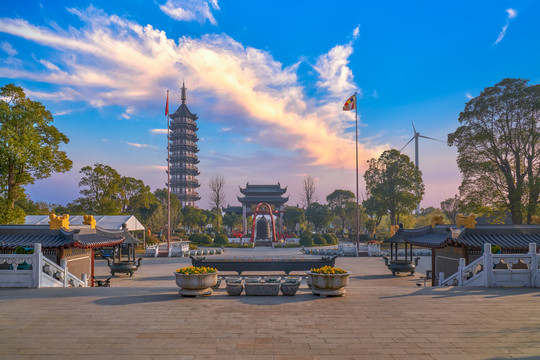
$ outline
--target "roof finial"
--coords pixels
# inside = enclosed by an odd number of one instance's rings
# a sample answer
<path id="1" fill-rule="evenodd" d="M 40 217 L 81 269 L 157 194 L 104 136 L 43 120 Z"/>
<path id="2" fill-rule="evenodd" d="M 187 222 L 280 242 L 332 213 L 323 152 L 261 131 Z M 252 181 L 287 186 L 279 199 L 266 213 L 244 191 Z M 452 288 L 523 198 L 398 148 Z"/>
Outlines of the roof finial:
<path id="1" fill-rule="evenodd" d="M 183 83 L 181 95 L 182 104 L 185 104 L 186 100 L 186 90 L 185 85 L 183 80 Z"/>

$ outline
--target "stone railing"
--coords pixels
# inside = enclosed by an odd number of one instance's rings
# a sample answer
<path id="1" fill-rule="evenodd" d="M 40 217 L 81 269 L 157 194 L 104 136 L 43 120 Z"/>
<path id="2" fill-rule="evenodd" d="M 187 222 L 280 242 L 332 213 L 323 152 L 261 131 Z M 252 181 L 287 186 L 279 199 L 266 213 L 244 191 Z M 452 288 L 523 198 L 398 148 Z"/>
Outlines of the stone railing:
<path id="1" fill-rule="evenodd" d="M 53 287 L 84 287 L 88 286 L 87 275 L 83 273 L 83 279 L 79 279 L 68 271 L 67 261 L 63 258 L 61 267 L 43 255 L 41 249 L 41 244 L 34 244 L 34 254 L 0 254 L 0 264 L 6 263 L 11 265 L 9 270 L 0 270 L 0 287 L 26 287 L 30 288 Z M 32 269 L 19 269 L 20 265 L 30 265 Z"/>
<path id="2" fill-rule="evenodd" d="M 159 248 L 157 244 L 155 245 L 150 245 L 146 247 L 145 256 L 150 257 L 157 257 L 159 252 Z"/>
<path id="3" fill-rule="evenodd" d="M 439 286 L 481 286 L 486 287 L 511 286 L 540 287 L 539 264 L 539 257 L 535 243 L 529 244 L 529 252 L 526 254 L 491 254 L 491 244 L 487 243 L 484 246 L 484 251 L 481 257 L 466 266 L 464 258 L 459 259 L 458 271 L 454 274 L 444 279 L 444 273 L 439 273 Z"/>

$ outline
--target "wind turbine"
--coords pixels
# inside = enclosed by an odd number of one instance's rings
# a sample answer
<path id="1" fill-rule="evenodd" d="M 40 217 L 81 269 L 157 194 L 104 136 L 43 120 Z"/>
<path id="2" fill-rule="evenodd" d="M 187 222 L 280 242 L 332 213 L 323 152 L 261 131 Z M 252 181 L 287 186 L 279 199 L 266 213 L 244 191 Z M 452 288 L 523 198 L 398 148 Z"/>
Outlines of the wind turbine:
<path id="1" fill-rule="evenodd" d="M 415 165 L 418 170 L 419 168 L 419 137 L 423 138 L 441 142 L 445 142 L 445 141 L 437 139 L 422 135 L 418 132 L 415 129 L 413 121 L 411 119 L 412 127 L 413 127 L 414 135 L 403 147 L 400 151 L 401 153 L 406 146 L 413 140 L 415 140 Z M 418 205 L 417 211 L 420 212 L 420 202 Z"/>
<path id="2" fill-rule="evenodd" d="M 403 147 L 400 151 L 401 153 L 406 146 L 413 140 L 415 140 L 415 165 L 418 170 L 419 168 L 419 140 L 418 140 L 420 137 L 423 138 L 441 142 L 445 142 L 445 141 L 429 137 L 422 135 L 418 132 L 416 132 L 414 125 L 415 124 L 411 121 L 414 133 L 414 135 Z"/>

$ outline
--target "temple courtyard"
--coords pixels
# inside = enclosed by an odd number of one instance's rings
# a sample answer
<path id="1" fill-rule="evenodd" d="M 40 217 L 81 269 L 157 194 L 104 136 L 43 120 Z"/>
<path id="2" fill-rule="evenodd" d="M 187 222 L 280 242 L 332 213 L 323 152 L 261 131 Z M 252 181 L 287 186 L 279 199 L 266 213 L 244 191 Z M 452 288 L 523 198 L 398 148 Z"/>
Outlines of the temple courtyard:
<path id="1" fill-rule="evenodd" d="M 318 359 L 540 359 L 540 291 L 529 288 L 440 288 L 424 286 L 421 271 L 430 258 L 423 258 L 416 276 L 393 277 L 380 258 L 337 258 L 336 266 L 352 271 L 346 296 L 341 298 L 321 298 L 314 296 L 304 283 L 294 297 L 277 296 L 269 297 L 228 296 L 223 285 L 212 296 L 201 298 L 182 298 L 178 296 L 173 270 L 191 264 L 188 258 L 145 258 L 140 268 L 132 278 L 120 274 L 112 279 L 112 287 L 78 288 L 0 289 L 0 358 L 72 359 L 135 359 L 251 359 L 255 360 Z M 299 254 L 298 249 L 230 249 L 224 256 L 287 256 Z M 104 260 L 96 260 L 97 277 L 103 279 L 109 271 Z"/>

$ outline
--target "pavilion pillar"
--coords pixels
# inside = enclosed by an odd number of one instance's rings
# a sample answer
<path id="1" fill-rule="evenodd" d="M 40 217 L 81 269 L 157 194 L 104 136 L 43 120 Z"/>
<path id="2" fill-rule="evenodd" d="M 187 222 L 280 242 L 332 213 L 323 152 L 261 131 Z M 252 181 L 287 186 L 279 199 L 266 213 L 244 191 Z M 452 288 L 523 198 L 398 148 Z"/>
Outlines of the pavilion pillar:
<path id="1" fill-rule="evenodd" d="M 245 204 L 242 205 L 243 219 L 243 231 L 244 237 L 247 233 L 247 209 Z"/>

